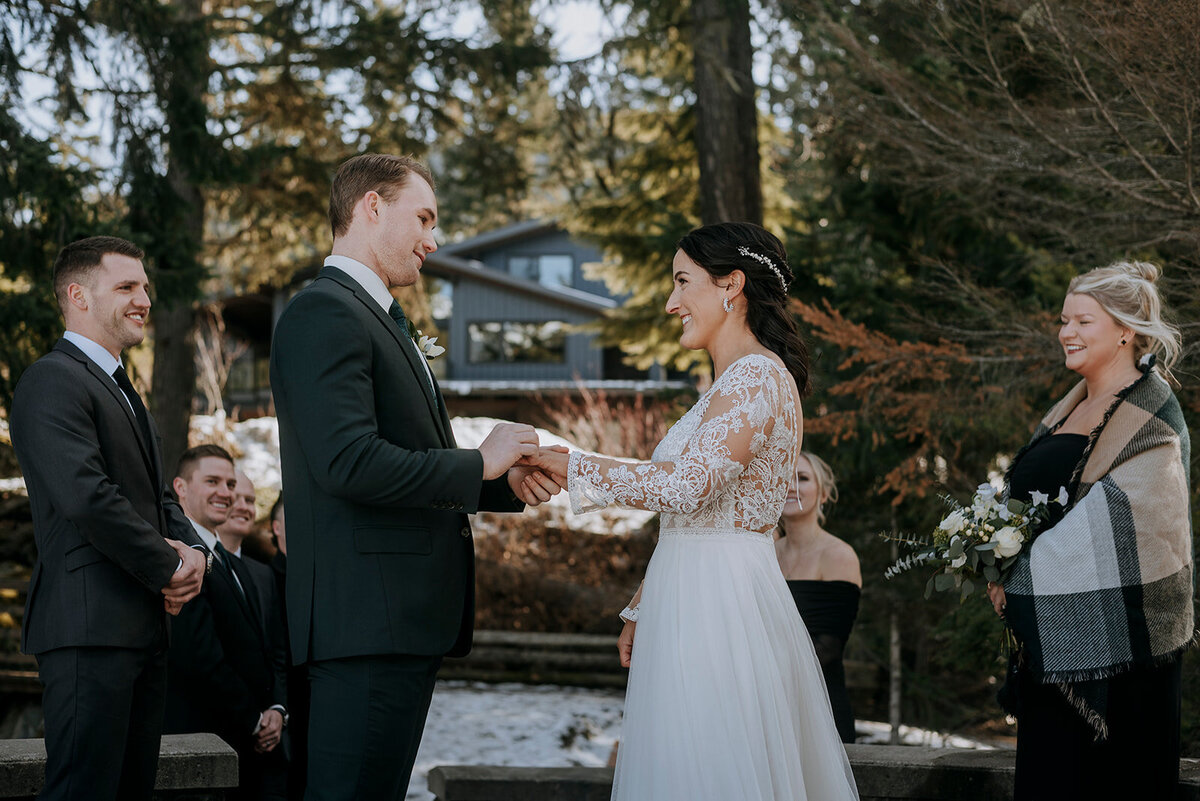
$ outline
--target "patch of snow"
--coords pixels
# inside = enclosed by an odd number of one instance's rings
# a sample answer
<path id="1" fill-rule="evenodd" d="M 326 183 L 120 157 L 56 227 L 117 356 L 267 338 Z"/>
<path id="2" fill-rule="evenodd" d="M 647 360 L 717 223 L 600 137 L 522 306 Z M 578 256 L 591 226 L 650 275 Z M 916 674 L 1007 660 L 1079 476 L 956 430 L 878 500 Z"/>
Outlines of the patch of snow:
<path id="1" fill-rule="evenodd" d="M 955 734 L 938 732 L 901 725 L 899 731 L 901 745 L 962 748 L 980 750 L 995 750 L 996 746 L 969 739 Z M 891 725 L 883 722 L 865 721 L 855 720 L 855 726 L 857 735 L 856 742 L 862 744 L 890 744 Z"/>
<path id="2" fill-rule="evenodd" d="M 15 492 L 23 495 L 27 493 L 24 478 L 21 477 L 0 479 L 0 492 Z"/>
<path id="3" fill-rule="evenodd" d="M 459 764 L 533 767 L 606 766 L 619 735 L 624 703 L 624 691 L 515 684 L 492 685 L 459 681 L 440 681 L 437 685 L 406 797 L 407 801 L 429 801 L 434 797 L 427 789 L 427 774 L 434 766 Z"/>

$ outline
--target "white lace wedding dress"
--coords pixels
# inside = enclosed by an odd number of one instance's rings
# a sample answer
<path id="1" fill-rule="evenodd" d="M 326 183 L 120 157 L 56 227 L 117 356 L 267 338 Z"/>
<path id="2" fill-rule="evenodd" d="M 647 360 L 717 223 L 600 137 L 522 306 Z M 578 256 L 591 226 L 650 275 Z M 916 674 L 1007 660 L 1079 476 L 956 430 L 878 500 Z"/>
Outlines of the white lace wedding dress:
<path id="1" fill-rule="evenodd" d="M 738 359 L 670 430 L 646 464 L 571 452 L 567 486 L 576 513 L 613 504 L 662 512 L 660 539 L 647 569 L 640 605 L 612 798 L 624 801 L 835 801 L 858 798 L 854 780 L 834 723 L 821 668 L 775 557 L 771 532 L 780 516 L 797 451 L 798 410 L 793 381 L 784 368 L 761 354 Z"/>

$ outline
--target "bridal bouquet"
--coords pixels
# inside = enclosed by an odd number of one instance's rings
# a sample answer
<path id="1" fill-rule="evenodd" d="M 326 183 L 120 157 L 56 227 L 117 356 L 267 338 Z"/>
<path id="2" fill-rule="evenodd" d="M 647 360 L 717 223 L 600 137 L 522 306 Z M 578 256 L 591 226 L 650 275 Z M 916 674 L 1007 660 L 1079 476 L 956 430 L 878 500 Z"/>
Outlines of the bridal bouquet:
<path id="1" fill-rule="evenodd" d="M 982 592 L 988 581 L 1002 581 L 1018 554 L 1029 545 L 1047 516 L 1051 499 L 1043 493 L 1034 492 L 1030 503 L 1013 500 L 1001 502 L 994 487 L 986 483 L 979 486 L 967 507 L 950 498 L 944 498 L 952 508 L 929 537 L 905 538 L 884 534 L 884 538 L 906 547 L 911 551 L 886 569 L 885 578 L 890 578 L 924 564 L 937 569 L 926 584 L 925 597 L 930 598 L 933 592 L 959 591 L 962 601 L 978 590 Z M 1059 496 L 1052 502 L 1064 505 L 1068 502 L 1065 488 L 1060 488 Z"/>

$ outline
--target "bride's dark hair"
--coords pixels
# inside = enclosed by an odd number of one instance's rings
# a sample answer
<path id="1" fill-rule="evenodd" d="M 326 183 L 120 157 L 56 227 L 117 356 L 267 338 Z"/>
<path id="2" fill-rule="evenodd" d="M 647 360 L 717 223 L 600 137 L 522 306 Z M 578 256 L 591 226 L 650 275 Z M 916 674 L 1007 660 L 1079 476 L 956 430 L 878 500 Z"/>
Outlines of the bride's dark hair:
<path id="1" fill-rule="evenodd" d="M 793 278 L 784 248 L 779 239 L 756 224 L 727 222 L 708 225 L 695 229 L 680 240 L 677 247 L 714 279 L 724 278 L 735 270 L 741 270 L 747 278 L 743 293 L 747 300 L 747 322 L 751 331 L 761 344 L 779 356 L 794 378 L 801 397 L 807 396 L 811 390 L 808 350 L 787 307 L 788 297 L 786 286 Z"/>

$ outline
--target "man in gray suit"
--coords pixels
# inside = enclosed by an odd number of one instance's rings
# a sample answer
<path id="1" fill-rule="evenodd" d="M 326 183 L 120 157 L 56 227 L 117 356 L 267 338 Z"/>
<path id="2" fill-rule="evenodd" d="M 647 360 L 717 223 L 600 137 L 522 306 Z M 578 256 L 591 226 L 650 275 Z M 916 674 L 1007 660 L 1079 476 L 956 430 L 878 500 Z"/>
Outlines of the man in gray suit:
<path id="1" fill-rule="evenodd" d="M 481 510 L 514 512 L 547 499 L 560 488 L 551 478 L 531 468 L 513 466 L 538 448 L 536 432 L 527 425 L 499 424 L 476 450 L 457 449 L 437 382 L 409 334 L 407 320 L 389 290 L 417 283 L 424 258 L 436 248 L 437 206 L 430 171 L 410 158 L 369 154 L 353 158 L 340 166 L 332 184 L 329 214 L 334 238 L 332 254 L 313 283 L 297 294 L 278 321 L 272 350 L 271 381 L 278 416 L 288 530 L 287 612 L 293 661 L 309 665 L 311 704 L 307 800 L 404 798 L 442 656 L 464 654 L 470 649 L 474 612 L 474 560 L 468 514 Z"/>
<path id="2" fill-rule="evenodd" d="M 168 612 L 175 614 L 199 592 L 206 567 L 206 556 L 180 508 L 166 493 L 155 423 L 128 378 L 121 361 L 122 350 L 142 342 L 151 300 L 140 248 L 115 237 L 92 237 L 65 246 L 54 264 L 54 289 L 67 331 L 51 352 L 24 371 L 15 391 L 11 415 L 12 441 L 29 490 L 38 555 L 29 589 L 22 634 L 22 649 L 37 656 L 42 683 L 47 757 L 43 799 L 150 799 L 153 790 L 163 721 Z"/>

